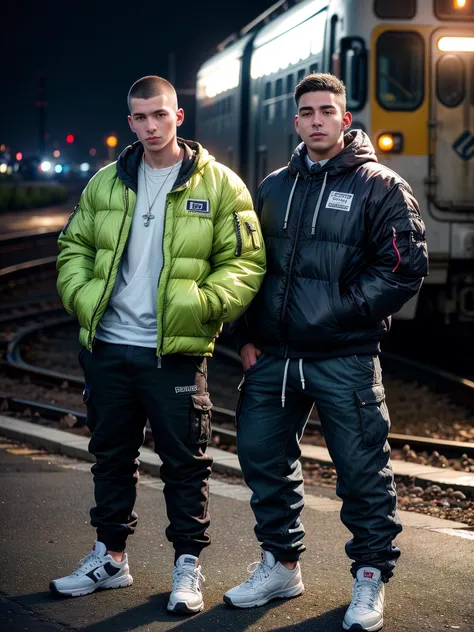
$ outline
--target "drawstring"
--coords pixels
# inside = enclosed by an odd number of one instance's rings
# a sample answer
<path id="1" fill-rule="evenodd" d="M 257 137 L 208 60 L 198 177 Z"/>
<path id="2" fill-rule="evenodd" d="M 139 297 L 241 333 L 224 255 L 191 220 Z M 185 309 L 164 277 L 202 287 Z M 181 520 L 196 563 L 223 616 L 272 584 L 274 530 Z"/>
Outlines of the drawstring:
<path id="1" fill-rule="evenodd" d="M 325 190 L 328 173 L 326 170 L 322 187 L 316 206 L 313 217 L 311 235 L 315 235 L 315 229 L 319 213 L 321 203 L 323 195 Z"/>
<path id="2" fill-rule="evenodd" d="M 299 368 L 300 378 L 303 391 L 305 388 L 305 382 L 303 370 L 303 360 L 301 357 L 299 360 Z"/>
<path id="3" fill-rule="evenodd" d="M 283 230 L 287 230 L 288 219 L 290 211 L 291 204 L 294 193 L 297 183 L 299 176 L 299 172 L 297 172 L 295 180 L 291 190 L 287 205 L 286 212 L 284 220 Z"/>
<path id="4" fill-rule="evenodd" d="M 290 358 L 288 358 L 285 363 L 283 379 L 282 386 L 281 398 L 282 408 L 286 407 L 285 406 L 285 401 L 286 397 L 285 397 L 287 378 L 288 371 L 290 360 Z"/>
<path id="5" fill-rule="evenodd" d="M 285 408 L 286 392 L 287 380 L 289 367 L 291 359 L 292 358 L 288 358 L 285 363 L 283 378 L 282 385 L 281 398 L 282 408 Z M 301 384 L 303 389 L 305 389 L 305 381 L 303 369 L 303 360 L 301 357 L 299 360 L 299 371 Z"/>

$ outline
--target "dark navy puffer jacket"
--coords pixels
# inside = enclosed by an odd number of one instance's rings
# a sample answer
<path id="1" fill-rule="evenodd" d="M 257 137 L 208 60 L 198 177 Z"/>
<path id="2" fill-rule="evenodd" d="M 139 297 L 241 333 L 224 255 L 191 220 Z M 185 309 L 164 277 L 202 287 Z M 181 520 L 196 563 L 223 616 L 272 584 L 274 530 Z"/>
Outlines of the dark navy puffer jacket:
<path id="1" fill-rule="evenodd" d="M 267 272 L 259 293 L 243 316 L 231 328 L 239 350 L 246 342 L 252 342 L 264 352 L 279 356 L 324 358 L 356 354 L 374 354 L 380 351 L 380 343 L 390 327 L 390 317 L 418 292 L 428 271 L 428 259 L 424 226 L 417 203 L 408 184 L 390 169 L 378 163 L 370 140 L 364 132 L 356 130 L 345 135 L 345 148 L 313 175 L 308 169 L 305 162 L 306 146 L 300 143 L 289 165 L 269 175 L 260 185 L 256 203 L 267 251 Z"/>

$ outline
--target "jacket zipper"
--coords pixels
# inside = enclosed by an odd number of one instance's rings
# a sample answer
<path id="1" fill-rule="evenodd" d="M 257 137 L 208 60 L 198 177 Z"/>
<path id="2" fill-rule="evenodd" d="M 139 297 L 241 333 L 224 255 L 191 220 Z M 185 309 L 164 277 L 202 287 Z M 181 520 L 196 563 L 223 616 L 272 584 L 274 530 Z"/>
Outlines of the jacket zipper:
<path id="1" fill-rule="evenodd" d="M 66 234 L 67 230 L 69 227 L 71 222 L 74 217 L 74 216 L 79 209 L 80 205 L 80 203 L 79 203 L 74 207 L 73 211 L 69 217 L 66 224 L 63 229 L 61 233 Z"/>
<path id="2" fill-rule="evenodd" d="M 304 194 L 299 213 L 297 226 L 290 262 L 288 269 L 287 280 L 281 315 L 281 324 L 283 325 L 286 311 L 290 286 L 290 281 L 292 268 L 296 251 L 298 238 L 301 224 L 301 220 L 303 216 L 304 205 L 306 201 L 312 182 L 312 178 L 310 178 Z M 285 353 L 285 357 L 287 358 L 288 348 L 287 346 Z"/>
<path id="3" fill-rule="evenodd" d="M 235 211 L 234 214 L 234 218 L 236 230 L 236 235 L 237 243 L 236 247 L 235 254 L 236 257 L 240 257 L 242 253 L 242 242 L 241 225 L 240 220 L 237 213 Z"/>
<path id="4" fill-rule="evenodd" d="M 128 214 L 129 198 L 128 189 L 126 186 L 124 191 L 125 201 L 125 209 L 122 220 L 120 228 L 116 246 L 111 264 L 104 289 L 104 290 L 98 302 L 91 319 L 91 325 L 89 333 L 89 340 L 88 338 L 89 347 L 92 348 L 92 333 L 94 325 L 94 320 L 97 313 L 100 305 L 106 293 L 107 289 L 111 276 L 120 241 L 121 236 L 126 218 Z"/>
<path id="5" fill-rule="evenodd" d="M 158 347 L 157 362 L 157 368 L 161 369 L 162 365 L 162 351 L 164 326 L 166 301 L 166 291 L 163 296 L 163 305 L 161 319 L 161 327 L 158 333 L 160 340 Z M 165 266 L 165 251 L 164 246 L 166 223 L 166 219 L 169 205 L 169 201 L 167 200 L 165 205 L 165 209 L 163 229 L 162 250 L 162 257 L 163 261 L 159 279 L 158 280 L 158 287 L 157 291 L 159 294 L 159 287 L 163 270 Z M 158 299 L 158 293 L 157 295 L 157 301 Z"/>
<path id="6" fill-rule="evenodd" d="M 260 241 L 259 239 L 257 230 L 254 225 L 253 226 L 251 222 L 246 221 L 245 224 L 247 232 L 250 236 L 252 241 L 253 248 L 257 251 L 260 247 Z"/>

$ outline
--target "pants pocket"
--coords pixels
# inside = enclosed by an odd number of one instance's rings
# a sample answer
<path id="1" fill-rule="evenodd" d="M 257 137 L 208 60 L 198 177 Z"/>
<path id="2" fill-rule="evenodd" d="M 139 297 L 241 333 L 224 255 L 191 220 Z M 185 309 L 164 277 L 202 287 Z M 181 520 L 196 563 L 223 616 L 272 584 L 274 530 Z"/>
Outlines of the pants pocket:
<path id="1" fill-rule="evenodd" d="M 209 396 L 209 393 L 206 392 L 201 394 L 191 395 L 190 427 L 189 442 L 193 444 L 207 444 L 211 438 L 212 429 L 211 425 L 212 411 L 212 403 Z"/>
<path id="2" fill-rule="evenodd" d="M 86 424 L 91 433 L 93 432 L 95 425 L 91 408 L 91 404 L 90 400 L 91 394 L 91 390 L 90 385 L 86 384 L 83 393 L 83 402 L 86 406 L 87 410 L 86 420 Z"/>
<path id="3" fill-rule="evenodd" d="M 385 393 L 383 385 L 379 384 L 374 386 L 361 389 L 355 392 L 360 418 L 363 444 L 368 447 L 371 446 L 383 445 L 387 439 L 390 426 L 390 420 L 387 406 L 385 400 Z"/>
<path id="4" fill-rule="evenodd" d="M 375 360 L 376 356 L 370 355 L 356 355 L 351 356 L 359 367 L 364 370 L 373 373 L 375 370 Z"/>

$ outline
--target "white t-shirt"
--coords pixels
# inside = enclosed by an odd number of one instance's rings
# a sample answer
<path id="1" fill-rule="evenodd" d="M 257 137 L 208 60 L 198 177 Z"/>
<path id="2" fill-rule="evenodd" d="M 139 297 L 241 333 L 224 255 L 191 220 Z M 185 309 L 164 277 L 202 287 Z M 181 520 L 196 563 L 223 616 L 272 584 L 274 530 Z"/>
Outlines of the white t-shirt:
<path id="1" fill-rule="evenodd" d="M 169 168 L 154 170 L 142 160 L 138 173 L 138 188 L 136 204 L 129 234 L 113 291 L 107 308 L 98 326 L 96 337 L 106 342 L 156 348 L 157 342 L 157 314 L 156 310 L 157 290 L 163 263 L 163 243 L 166 197 L 171 190 L 178 175 L 182 161 Z"/>

